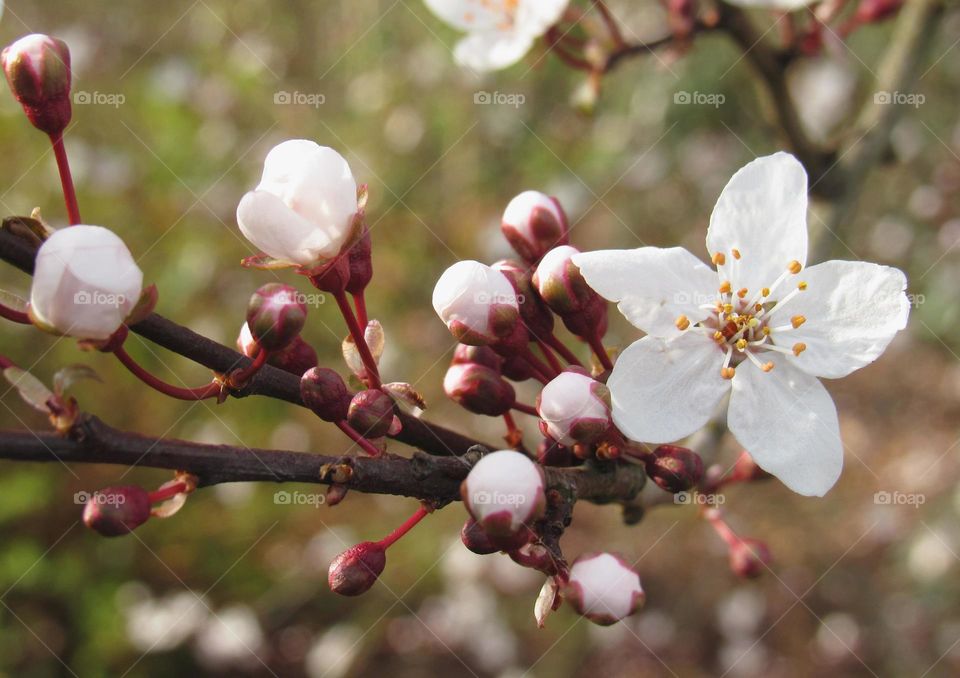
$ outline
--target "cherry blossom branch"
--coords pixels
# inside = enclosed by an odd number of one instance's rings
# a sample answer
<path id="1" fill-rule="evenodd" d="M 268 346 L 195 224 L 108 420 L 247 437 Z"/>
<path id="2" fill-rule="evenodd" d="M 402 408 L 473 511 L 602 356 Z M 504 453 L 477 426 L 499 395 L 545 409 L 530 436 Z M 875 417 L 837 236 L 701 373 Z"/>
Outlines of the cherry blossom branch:
<path id="1" fill-rule="evenodd" d="M 483 448 L 476 448 L 461 458 L 439 457 L 417 452 L 410 458 L 387 455 L 377 458 L 337 456 L 298 452 L 205 444 L 173 439 L 159 439 L 114 429 L 93 415 L 81 414 L 66 437 L 50 432 L 0 431 L 0 459 L 22 462 L 94 463 L 185 471 L 197 477 L 200 488 L 227 482 L 297 482 L 313 484 L 335 484 L 361 492 L 405 496 L 438 503 L 460 500 L 461 482 L 478 459 Z M 599 503 L 631 501 L 643 487 L 646 477 L 641 468 L 627 464 L 590 464 L 581 467 L 567 468 L 544 467 L 548 487 L 559 490 L 572 501 L 583 500 Z"/>
<path id="2" fill-rule="evenodd" d="M 144 320 L 132 326 L 131 331 L 152 342 L 220 374 L 228 374 L 235 369 L 248 367 L 253 361 L 236 351 L 199 334 L 154 312 Z M 480 442 L 440 426 L 428 423 L 406 413 L 398 412 L 403 429 L 393 438 L 434 455 L 460 455 Z M 264 365 L 245 387 L 230 391 L 235 398 L 256 395 L 278 399 L 302 406 L 299 377 L 270 365 Z M 7 231 L 0 231 L 0 258 L 31 275 L 37 246 Z"/>

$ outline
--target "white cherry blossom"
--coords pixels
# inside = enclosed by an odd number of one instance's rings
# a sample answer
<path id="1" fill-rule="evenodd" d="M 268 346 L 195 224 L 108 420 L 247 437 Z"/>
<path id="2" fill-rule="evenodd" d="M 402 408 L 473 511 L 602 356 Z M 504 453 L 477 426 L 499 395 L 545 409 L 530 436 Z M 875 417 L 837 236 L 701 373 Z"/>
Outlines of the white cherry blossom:
<path id="1" fill-rule="evenodd" d="M 842 469 L 843 451 L 835 405 L 818 378 L 840 378 L 878 359 L 897 332 L 905 327 L 909 310 L 905 275 L 898 269 L 865 262 L 830 261 L 805 268 L 807 249 L 807 175 L 801 164 L 790 154 L 780 153 L 755 160 L 739 170 L 725 187 L 711 216 L 707 244 L 716 272 L 682 248 L 597 251 L 573 257 L 588 283 L 601 295 L 617 303 L 625 318 L 648 334 L 622 352 L 607 383 L 611 393 L 614 423 L 632 440 L 663 444 L 685 437 L 705 425 L 729 391 L 728 428 L 760 466 L 800 494 L 821 496 L 834 485 Z"/>
<path id="2" fill-rule="evenodd" d="M 506 68 L 516 63 L 530 50 L 536 40 L 560 19 L 570 0 L 425 0 L 425 4 L 437 17 L 466 34 L 457 44 L 453 54 L 460 64 L 477 71 L 491 71 Z"/>

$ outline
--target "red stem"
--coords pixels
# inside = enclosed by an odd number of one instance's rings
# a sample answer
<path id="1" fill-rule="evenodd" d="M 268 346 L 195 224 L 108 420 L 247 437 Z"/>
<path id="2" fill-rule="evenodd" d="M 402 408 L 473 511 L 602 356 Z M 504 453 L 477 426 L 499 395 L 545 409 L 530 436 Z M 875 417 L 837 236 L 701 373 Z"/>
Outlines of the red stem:
<path id="1" fill-rule="evenodd" d="M 371 388 L 379 389 L 381 385 L 377 364 L 370 351 L 365 339 L 364 331 L 359 325 L 345 293 L 341 291 L 333 294 L 347 326 L 348 330 L 356 345 L 371 382 Z"/>
<path id="2" fill-rule="evenodd" d="M 192 389 L 176 387 L 158 378 L 140 365 L 120 346 L 113 353 L 127 369 L 147 385 L 162 393 L 171 397 L 183 400 L 200 400 L 212 397 L 218 397 L 221 390 L 220 384 L 214 382 L 202 387 Z"/>
<path id="3" fill-rule="evenodd" d="M 540 350 L 547 360 L 554 371 L 558 374 L 563 371 L 563 367 L 556 357 L 546 344 L 546 343 L 538 339 L 537 338 L 537 343 Z"/>
<path id="4" fill-rule="evenodd" d="M 600 13 L 614 43 L 617 48 L 622 48 L 626 44 L 621 31 L 616 20 L 603 0 L 595 0 L 594 5 Z"/>
<path id="5" fill-rule="evenodd" d="M 581 58 L 569 52 L 566 48 L 561 45 L 562 35 L 558 34 L 556 27 L 552 27 L 545 35 L 548 48 L 566 64 L 575 69 L 589 71 L 594 71 L 593 65 Z"/>
<path id="6" fill-rule="evenodd" d="M 14 309 L 1 304 L 0 305 L 0 317 L 22 324 L 32 324 L 29 315 L 25 312 Z"/>
<path id="7" fill-rule="evenodd" d="M 260 370 L 266 362 L 269 356 L 269 351 L 259 347 L 250 365 L 236 372 L 230 376 L 231 386 L 238 388 L 242 386 Z"/>
<path id="8" fill-rule="evenodd" d="M 365 300 L 364 292 L 361 291 L 360 293 L 352 295 L 358 321 L 361 327 L 366 328 L 368 321 L 368 317 Z"/>
<path id="9" fill-rule="evenodd" d="M 722 518 L 717 511 L 707 513 L 707 519 L 718 534 L 729 547 L 739 543 L 740 539 L 736 534 Z"/>
<path id="10" fill-rule="evenodd" d="M 599 336 L 595 335 L 586 340 L 606 371 L 613 369 L 613 364 Z"/>
<path id="11" fill-rule="evenodd" d="M 422 505 L 407 520 L 388 535 L 377 543 L 384 550 L 388 548 L 407 533 L 423 519 L 430 511 Z"/>
<path id="12" fill-rule="evenodd" d="M 510 409 L 512 409 L 525 414 L 537 417 L 539 417 L 537 410 L 532 406 L 522 403 L 518 402 L 514 402 Z"/>
<path id="13" fill-rule="evenodd" d="M 529 346 L 524 346 L 520 351 L 520 356 L 538 372 L 549 380 L 556 376 L 556 374 L 552 368 L 539 359 L 530 349 Z"/>
<path id="14" fill-rule="evenodd" d="M 169 486 L 157 490 L 149 493 L 148 494 L 148 500 L 152 503 L 156 503 L 164 501 L 171 498 L 176 495 L 183 492 L 188 488 L 185 482 L 180 482 Z"/>
<path id="15" fill-rule="evenodd" d="M 544 338 L 545 343 L 558 354 L 570 365 L 575 365 L 580 367 L 584 366 L 575 354 L 561 341 L 552 332 Z"/>
<path id="16" fill-rule="evenodd" d="M 378 457 L 382 456 L 380 451 L 368 440 L 349 424 L 344 420 L 336 422 L 336 426 L 365 452 L 372 457 Z"/>
<path id="17" fill-rule="evenodd" d="M 81 223 L 81 219 L 73 180 L 63 140 L 63 134 L 60 132 L 49 136 L 53 147 L 60 177 L 66 207 L 70 224 L 73 225 Z"/>

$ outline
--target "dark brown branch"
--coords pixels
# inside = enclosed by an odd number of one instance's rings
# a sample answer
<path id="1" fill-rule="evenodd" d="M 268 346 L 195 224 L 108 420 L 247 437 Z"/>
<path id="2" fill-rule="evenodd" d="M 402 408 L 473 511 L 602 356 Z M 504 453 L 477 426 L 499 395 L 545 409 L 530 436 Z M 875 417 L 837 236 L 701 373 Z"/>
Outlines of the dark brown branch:
<path id="1" fill-rule="evenodd" d="M 237 368 L 247 367 L 252 361 L 236 351 L 203 336 L 160 315 L 155 313 L 130 328 L 133 332 L 171 351 L 219 373 L 228 373 Z M 435 455 L 460 455 L 479 442 L 463 435 L 403 413 L 399 413 L 403 428 L 395 439 Z M 263 367 L 245 388 L 232 394 L 236 397 L 259 395 L 278 399 L 303 406 L 299 390 L 299 379 L 295 375 L 268 365 Z M 32 275 L 36 250 L 33 244 L 7 231 L 0 231 L 0 258 Z"/>
<path id="2" fill-rule="evenodd" d="M 484 450 L 480 446 L 461 457 L 437 457 L 418 452 L 411 458 L 388 455 L 380 458 L 331 456 L 310 453 L 203 444 L 173 439 L 158 439 L 114 429 L 92 415 L 81 415 L 67 438 L 54 433 L 0 432 L 0 459 L 23 462 L 98 463 L 186 471 L 198 477 L 200 487 L 226 482 L 294 482 L 318 484 L 336 483 L 359 492 L 407 496 L 442 504 L 459 499 L 459 485 Z M 646 478 L 641 468 L 632 465 L 607 463 L 574 468 L 546 468 L 547 485 L 571 502 L 581 499 L 601 503 L 631 501 L 642 488 Z"/>

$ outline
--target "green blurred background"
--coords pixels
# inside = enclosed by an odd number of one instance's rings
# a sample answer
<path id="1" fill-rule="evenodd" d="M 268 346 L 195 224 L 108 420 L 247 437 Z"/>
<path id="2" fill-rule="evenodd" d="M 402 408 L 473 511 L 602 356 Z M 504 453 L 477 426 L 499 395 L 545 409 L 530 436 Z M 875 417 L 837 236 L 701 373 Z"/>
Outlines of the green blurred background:
<path id="1" fill-rule="evenodd" d="M 958 434 L 960 247 L 960 129 L 958 116 L 960 12 L 945 14 L 926 72 L 911 88 L 926 100 L 896 128 L 890 162 L 871 176 L 856 219 L 832 245 L 833 255 L 895 264 L 907 271 L 917 300 L 909 327 L 878 363 L 829 388 L 838 402 L 848 464 L 840 484 L 823 500 L 803 499 L 775 483 L 731 490 L 726 497 L 735 528 L 770 543 L 776 574 L 745 584 L 728 573 L 723 545 L 689 507 L 656 509 L 638 526 L 624 527 L 615 508 L 581 505 L 564 543 L 568 556 L 594 549 L 619 550 L 639 563 L 649 602 L 644 612 L 615 628 L 595 628 L 564 608 L 538 631 L 531 610 L 542 580 L 503 556 L 474 557 L 459 545 L 460 505 L 441 511 L 393 548 L 382 581 L 360 600 L 335 597 L 325 585 L 329 559 L 358 540 L 380 538 L 417 506 L 411 499 L 351 495 L 336 508 L 276 505 L 273 486 L 226 486 L 198 492 L 174 519 L 152 521 L 129 537 L 106 540 L 83 528 L 73 493 L 123 482 L 157 486 L 169 477 L 160 471 L 62 464 L 0 465 L 0 674 L 12 676 L 298 675 L 661 676 L 956 675 L 960 670 Z M 724 38 L 708 36 L 680 60 L 648 57 L 627 62 L 607 80 L 594 116 L 583 116 L 570 102 L 581 77 L 538 53 L 505 72 L 479 79 L 455 66 L 450 51 L 457 36 L 416 2 L 58 0 L 8 3 L 0 28 L 4 45 L 31 31 L 66 39 L 73 53 L 76 92 L 122 95 L 121 105 L 77 105 L 66 139 L 85 220 L 116 229 L 161 291 L 158 311 L 226 344 L 233 344 L 250 293 L 273 274 L 240 269 L 238 261 L 252 252 L 235 227 L 234 210 L 240 196 L 257 182 L 265 152 L 281 140 L 303 136 L 340 150 L 369 189 L 376 275 L 367 303 L 387 331 L 386 378 L 413 381 L 431 404 L 426 417 L 495 442 L 502 434 L 500 421 L 468 419 L 443 398 L 440 385 L 453 344 L 429 306 L 433 281 L 456 259 L 492 260 L 508 254 L 497 228 L 502 207 L 519 190 L 537 188 L 558 195 L 576 224 L 572 239 L 581 249 L 683 244 L 700 255 L 710 209 L 725 181 L 746 161 L 781 147 L 761 108 L 747 65 Z M 3 352 L 44 380 L 74 361 L 92 365 L 105 380 L 74 389 L 82 407 L 118 427 L 157 436 L 332 453 L 347 449 L 341 434 L 303 410 L 256 398 L 215 405 L 176 402 L 146 390 L 105 355 L 80 353 L 74 344 L 5 323 Z M 48 146 L 5 90 L 0 98 L 0 147 L 5 159 L 0 201 L 4 214 L 27 214 L 36 205 L 54 226 L 64 224 L 64 210 Z M 831 114 L 872 96 L 852 81 L 870 73 L 889 37 L 890 25 L 866 29 L 797 76 L 796 87 L 811 125 L 827 135 Z M 200 385 L 210 375 L 185 360 L 132 338 L 129 351 L 166 379 Z M 341 326 L 332 304 L 312 309 L 305 334 L 328 365 L 338 367 Z M 656 2 L 611 2 L 632 32 L 652 38 L 664 30 Z M 0 415 L 3 428 L 45 428 L 45 420 L 5 388 Z M 878 490 L 922 494 L 922 507 L 877 505 Z M 724 94 L 721 107 L 673 104 L 680 91 Z M 523 95 L 520 106 L 476 104 L 477 92 Z M 25 296 L 29 280 L 4 266 L 0 284 Z M 607 343 L 627 344 L 635 335 L 615 321 Z M 728 440 L 724 460 L 738 452 Z"/>

